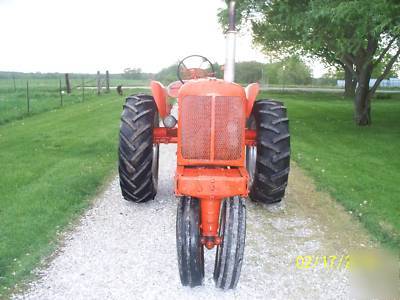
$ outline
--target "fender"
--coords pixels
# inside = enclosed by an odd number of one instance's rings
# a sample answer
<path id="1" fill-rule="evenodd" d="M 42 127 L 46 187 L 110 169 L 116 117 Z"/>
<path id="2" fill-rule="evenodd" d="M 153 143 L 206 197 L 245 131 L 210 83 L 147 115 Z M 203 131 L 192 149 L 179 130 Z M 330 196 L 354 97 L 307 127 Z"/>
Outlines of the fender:
<path id="1" fill-rule="evenodd" d="M 159 116 L 163 119 L 170 114 L 171 108 L 172 107 L 168 102 L 167 92 L 164 86 L 160 82 L 156 81 L 151 81 L 151 88 L 152 94 L 156 103 L 157 108 L 158 110 Z"/>
<path id="2" fill-rule="evenodd" d="M 254 103 L 257 96 L 260 90 L 260 85 L 257 83 L 251 83 L 253 84 L 249 84 L 245 89 L 246 96 L 247 100 L 246 117 L 249 118 L 251 114 Z"/>

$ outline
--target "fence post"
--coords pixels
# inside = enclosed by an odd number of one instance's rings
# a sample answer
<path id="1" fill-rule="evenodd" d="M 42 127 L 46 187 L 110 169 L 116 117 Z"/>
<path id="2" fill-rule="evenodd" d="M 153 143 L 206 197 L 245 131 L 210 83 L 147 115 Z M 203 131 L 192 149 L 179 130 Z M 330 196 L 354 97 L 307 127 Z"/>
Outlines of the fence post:
<path id="1" fill-rule="evenodd" d="M 15 75 L 13 75 L 13 82 L 14 92 L 16 92 L 16 86 Z"/>
<path id="2" fill-rule="evenodd" d="M 100 95 L 101 91 L 101 82 L 100 75 L 100 71 L 97 71 L 97 95 Z"/>
<path id="3" fill-rule="evenodd" d="M 59 83 L 59 87 L 60 99 L 60 103 L 61 107 L 63 106 L 63 102 L 62 87 L 62 82 L 60 78 Z"/>
<path id="4" fill-rule="evenodd" d="M 106 92 L 109 93 L 110 91 L 110 83 L 109 72 L 107 69 L 106 74 Z"/>
<path id="5" fill-rule="evenodd" d="M 81 86 L 82 92 L 82 102 L 84 102 L 85 92 L 85 83 L 84 78 L 82 78 L 82 82 Z"/>
<path id="6" fill-rule="evenodd" d="M 66 90 L 69 95 L 71 92 L 71 87 L 70 82 L 69 75 L 67 72 L 65 75 L 66 86 Z"/>
<path id="7" fill-rule="evenodd" d="M 26 86 L 26 90 L 27 106 L 27 111 L 29 115 L 30 112 L 30 106 L 29 91 L 29 84 L 27 79 Z"/>

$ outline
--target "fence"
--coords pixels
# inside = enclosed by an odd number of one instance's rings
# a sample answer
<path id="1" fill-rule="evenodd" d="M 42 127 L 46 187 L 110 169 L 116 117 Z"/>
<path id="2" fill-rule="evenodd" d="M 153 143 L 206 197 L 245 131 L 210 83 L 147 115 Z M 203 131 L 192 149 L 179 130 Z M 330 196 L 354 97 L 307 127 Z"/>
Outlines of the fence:
<path id="1" fill-rule="evenodd" d="M 389 88 L 400 87 L 400 79 L 396 78 L 391 78 L 383 80 L 382 80 L 379 86 L 379 87 L 383 88 L 381 87 Z M 337 80 L 337 86 L 343 88 L 345 85 L 345 81 L 343 80 Z M 372 87 L 375 83 L 377 79 L 370 79 L 369 86 Z"/>
<path id="2" fill-rule="evenodd" d="M 48 78 L 44 78 L 40 76 L 3 76 L 0 79 L 0 124 L 1 124 L 33 114 L 51 110 L 90 99 L 95 98 L 95 95 L 111 92 L 117 94 L 111 89 L 113 85 L 118 85 L 121 81 L 125 84 L 129 83 L 116 76 L 99 75 L 88 75 L 84 76 L 75 74 L 70 74 L 67 81 L 65 74 L 59 74 L 59 76 Z M 68 93 L 68 84 L 70 87 L 70 93 Z"/>

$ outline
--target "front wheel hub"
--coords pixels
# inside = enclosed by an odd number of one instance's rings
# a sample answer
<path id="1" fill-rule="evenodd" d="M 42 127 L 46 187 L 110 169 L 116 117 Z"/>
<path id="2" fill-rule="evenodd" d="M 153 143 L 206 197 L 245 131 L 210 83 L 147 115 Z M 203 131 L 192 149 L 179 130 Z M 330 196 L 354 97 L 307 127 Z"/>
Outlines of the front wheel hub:
<path id="1" fill-rule="evenodd" d="M 214 246 L 218 245 L 217 246 L 221 244 L 222 240 L 222 238 L 218 236 L 216 237 L 204 237 L 204 235 L 201 239 L 201 243 L 209 250 L 211 250 Z"/>

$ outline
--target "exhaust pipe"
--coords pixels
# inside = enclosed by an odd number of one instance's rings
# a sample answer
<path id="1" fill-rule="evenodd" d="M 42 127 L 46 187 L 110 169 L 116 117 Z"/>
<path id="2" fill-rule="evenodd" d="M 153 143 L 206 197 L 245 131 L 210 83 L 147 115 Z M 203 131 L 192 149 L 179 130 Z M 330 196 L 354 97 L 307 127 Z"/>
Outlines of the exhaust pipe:
<path id="1" fill-rule="evenodd" d="M 226 59 L 224 69 L 224 80 L 228 82 L 234 82 L 235 72 L 235 64 L 236 36 L 237 30 L 236 32 L 235 19 L 236 15 L 235 6 L 235 1 L 230 1 L 228 11 L 229 26 L 226 35 Z"/>

